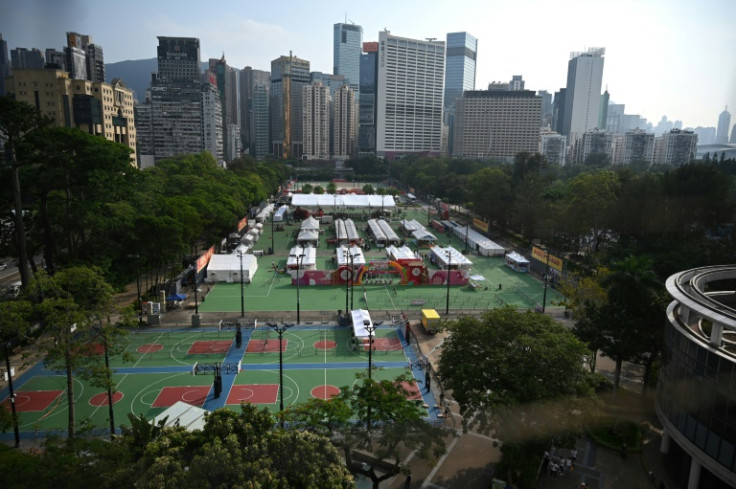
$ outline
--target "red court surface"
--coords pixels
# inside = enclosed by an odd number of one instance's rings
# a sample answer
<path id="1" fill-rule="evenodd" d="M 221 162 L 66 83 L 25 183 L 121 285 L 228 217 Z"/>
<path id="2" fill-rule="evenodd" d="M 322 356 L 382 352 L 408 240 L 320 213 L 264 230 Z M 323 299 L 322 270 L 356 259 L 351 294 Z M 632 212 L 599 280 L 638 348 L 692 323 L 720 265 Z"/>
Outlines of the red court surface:
<path id="1" fill-rule="evenodd" d="M 104 354 L 104 345 L 97 343 L 88 343 L 81 345 L 77 346 L 75 349 L 78 353 L 84 356 L 96 356 Z"/>
<path id="2" fill-rule="evenodd" d="M 385 351 L 402 350 L 403 347 L 400 340 L 397 338 L 374 338 L 373 341 L 374 347 L 374 351 Z M 367 339 L 363 344 L 364 352 L 369 350 Z"/>
<path id="3" fill-rule="evenodd" d="M 40 391 L 32 391 L 16 392 L 15 404 L 17 412 L 38 412 L 46 410 L 51 404 L 55 400 L 61 396 L 64 391 L 60 390 L 44 390 Z M 10 411 L 11 409 L 10 400 L 7 398 L 1 403 Z"/>
<path id="4" fill-rule="evenodd" d="M 318 341 L 314 343 L 314 347 L 318 349 L 324 350 L 328 350 L 335 349 L 337 345 L 338 344 L 334 341 L 328 340 L 321 340 L 323 341 Z"/>
<path id="5" fill-rule="evenodd" d="M 310 392 L 312 396 L 319 399 L 328 400 L 333 397 L 339 394 L 341 390 L 337 387 L 332 385 L 322 385 L 313 388 L 311 392 Z"/>
<path id="6" fill-rule="evenodd" d="M 154 343 L 152 344 L 144 344 L 137 347 L 136 352 L 139 353 L 150 353 L 157 352 L 163 350 L 163 345 L 161 344 Z"/>
<path id="7" fill-rule="evenodd" d="M 160 407 L 169 407 L 179 401 L 182 401 L 192 405 L 201 407 L 204 403 L 211 387 L 209 386 L 185 386 L 181 387 L 164 387 L 161 391 L 151 406 L 155 408 Z"/>
<path id="8" fill-rule="evenodd" d="M 186 354 L 220 354 L 227 353 L 232 345 L 232 341 L 195 341 Z"/>
<path id="9" fill-rule="evenodd" d="M 251 385 L 233 385 L 227 399 L 226 404 L 231 405 L 238 405 L 244 402 L 254 404 L 276 404 L 279 387 L 279 384 L 253 384 Z"/>
<path id="10" fill-rule="evenodd" d="M 261 340 L 257 340 L 251 339 L 248 343 L 246 350 L 246 353 L 266 353 L 279 352 L 279 339 Z M 288 347 L 288 339 L 284 339 L 282 344 L 281 351 L 283 352 L 287 351 Z"/>
<path id="11" fill-rule="evenodd" d="M 89 401 L 89 404 L 94 407 L 108 406 L 109 404 L 107 391 L 94 395 Z M 123 397 L 123 393 L 118 391 L 112 394 L 112 399 L 113 405 L 120 401 Z"/>
<path id="12" fill-rule="evenodd" d="M 416 381 L 410 382 L 401 382 L 401 386 L 407 391 L 407 400 L 419 400 L 423 399 L 420 390 Z"/>

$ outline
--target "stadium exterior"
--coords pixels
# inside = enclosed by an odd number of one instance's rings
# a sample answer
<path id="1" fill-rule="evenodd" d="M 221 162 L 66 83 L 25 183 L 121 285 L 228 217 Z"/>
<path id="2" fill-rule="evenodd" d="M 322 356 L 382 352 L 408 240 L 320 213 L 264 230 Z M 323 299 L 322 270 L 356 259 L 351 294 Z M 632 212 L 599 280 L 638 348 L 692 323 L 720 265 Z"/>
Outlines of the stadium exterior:
<path id="1" fill-rule="evenodd" d="M 660 376 L 656 407 L 656 411 L 664 429 L 660 450 L 666 454 L 679 480 L 688 481 L 687 489 L 736 487 L 736 292 L 736 264 L 693 269 L 670 276 L 666 284 L 667 290 L 674 300 L 668 307 L 665 331 L 665 359 Z"/>

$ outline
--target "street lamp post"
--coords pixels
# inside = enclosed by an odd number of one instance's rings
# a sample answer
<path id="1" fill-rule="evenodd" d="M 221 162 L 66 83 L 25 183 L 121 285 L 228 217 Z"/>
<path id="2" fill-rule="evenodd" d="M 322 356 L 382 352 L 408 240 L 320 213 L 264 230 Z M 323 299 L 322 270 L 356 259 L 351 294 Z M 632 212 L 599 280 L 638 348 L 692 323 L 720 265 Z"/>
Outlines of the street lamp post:
<path id="1" fill-rule="evenodd" d="M 544 278 L 543 301 L 541 313 L 545 313 L 548 282 L 549 270 L 549 248 L 546 249 L 545 267 Z"/>
<path id="2" fill-rule="evenodd" d="M 446 310 L 445 312 L 446 316 L 449 315 L 450 291 L 451 259 L 452 255 L 451 250 L 447 249 L 446 252 L 448 258 L 447 273 L 447 285 L 446 306 Z"/>
<path id="3" fill-rule="evenodd" d="M 283 430 L 284 426 L 284 421 L 283 417 L 284 405 L 283 394 L 284 390 L 283 383 L 283 357 L 282 338 L 287 329 L 293 326 L 293 324 L 288 324 L 284 323 L 280 328 L 277 323 L 267 323 L 267 325 L 273 329 L 278 335 L 279 339 L 279 370 L 280 392 L 280 425 Z"/>
<path id="4" fill-rule="evenodd" d="M 271 217 L 271 221 L 272 225 L 271 228 L 272 233 L 271 238 L 272 243 L 271 250 L 271 254 L 273 254 L 275 253 L 274 234 L 274 220 L 272 215 Z"/>
<path id="5" fill-rule="evenodd" d="M 4 349 L 6 364 L 6 370 L 8 378 L 9 392 L 9 397 L 11 405 L 11 413 L 13 422 L 14 432 L 15 448 L 20 448 L 20 441 L 18 421 L 15 402 L 15 398 L 16 396 L 13 389 L 13 382 L 11 373 L 10 358 L 10 353 L 8 345 L 8 341 L 4 345 Z"/>
<path id="6" fill-rule="evenodd" d="M 303 248 L 301 248 L 301 252 L 296 256 L 297 264 L 296 284 L 297 286 L 297 324 L 301 323 L 300 322 L 300 276 L 301 266 L 303 259 L 305 255 L 303 252 Z"/>
<path id="7" fill-rule="evenodd" d="M 353 255 L 349 250 L 350 262 L 350 309 L 353 310 L 354 308 L 354 275 L 355 271 L 354 264 L 354 259 Z"/>
<path id="8" fill-rule="evenodd" d="M 369 339 L 369 348 L 368 371 L 368 375 L 369 381 L 372 380 L 372 361 L 373 339 L 373 334 L 375 330 L 376 326 L 370 320 L 366 319 L 364 321 L 364 327 L 368 333 Z M 371 400 L 369 400 L 367 410 L 367 429 L 370 433 L 371 425 Z"/>
<path id="9" fill-rule="evenodd" d="M 244 305 L 244 289 L 243 266 L 243 252 L 238 250 L 238 254 L 240 261 L 240 284 L 241 306 L 241 317 L 244 317 L 245 310 Z"/>
<path id="10" fill-rule="evenodd" d="M 198 316 L 198 274 L 196 269 L 196 265 L 195 264 L 194 279 L 194 299 L 195 311 L 195 315 Z"/>
<path id="11" fill-rule="evenodd" d="M 140 269 L 140 254 L 129 254 L 128 257 L 137 259 L 136 274 L 137 296 L 138 307 L 139 313 L 139 327 L 141 327 L 143 323 L 143 312 L 141 292 Z"/>
<path id="12" fill-rule="evenodd" d="M 349 274 L 351 275 L 346 277 L 345 302 L 345 314 L 347 314 L 349 310 L 348 308 L 349 292 L 350 279 L 352 275 L 352 269 Z M 348 249 L 347 245 L 343 253 L 345 261 L 347 267 L 350 253 L 349 247 Z"/>

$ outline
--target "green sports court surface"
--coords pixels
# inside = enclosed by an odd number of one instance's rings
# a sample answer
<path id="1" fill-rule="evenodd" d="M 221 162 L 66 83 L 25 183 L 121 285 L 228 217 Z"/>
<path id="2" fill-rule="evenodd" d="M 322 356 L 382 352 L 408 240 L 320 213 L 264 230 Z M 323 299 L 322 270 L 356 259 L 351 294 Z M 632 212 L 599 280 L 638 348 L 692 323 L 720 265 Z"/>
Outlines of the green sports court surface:
<path id="1" fill-rule="evenodd" d="M 114 385 L 113 406 L 116 426 L 128 423 L 127 414 L 145 415 L 149 420 L 180 400 L 210 410 L 223 407 L 239 411 L 240 402 L 249 402 L 278 413 L 281 393 L 279 389 L 279 352 L 283 359 L 284 407 L 305 402 L 312 398 L 330 398 L 342 387 L 355 383 L 357 374 L 366 372 L 368 361 L 367 343 L 353 340 L 351 327 L 298 326 L 286 330 L 280 342 L 277 334 L 267 326 L 244 330 L 241 347 L 236 346 L 234 330 L 149 331 L 129 334 L 124 339 L 124 349 L 110 357 Z M 49 370 L 39 363 L 14 381 L 20 430 L 26 438 L 39 433 L 65 432 L 68 420 L 66 376 L 61 372 Z M 414 352 L 405 342 L 402 332 L 391 326 L 378 326 L 371 355 L 374 367 L 373 378 L 388 380 L 409 372 L 421 380 L 424 375 Z M 106 390 L 75 377 L 73 385 L 78 428 L 85 426 L 98 429 L 109 427 L 109 404 Z M 410 398 L 428 405 L 433 404 L 432 394 L 424 392 L 422 380 L 405 385 Z M 219 366 L 223 381 L 223 393 L 216 399 L 213 387 L 215 365 Z M 90 354 L 102 361 L 104 350 L 93 343 Z M 6 388 L 0 395 L 3 403 L 9 408 Z M 430 419 L 434 414 L 430 408 L 426 413 Z"/>

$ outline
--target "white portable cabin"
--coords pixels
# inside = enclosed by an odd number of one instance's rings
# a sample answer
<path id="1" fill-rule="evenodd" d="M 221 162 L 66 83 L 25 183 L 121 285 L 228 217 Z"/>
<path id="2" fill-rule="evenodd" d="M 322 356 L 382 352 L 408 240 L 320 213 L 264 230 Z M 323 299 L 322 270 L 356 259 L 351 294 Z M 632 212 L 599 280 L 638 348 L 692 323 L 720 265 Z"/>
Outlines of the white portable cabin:
<path id="1" fill-rule="evenodd" d="M 381 247 L 386 246 L 387 242 L 387 238 L 385 234 L 378 223 L 378 221 L 374 219 L 367 220 L 368 227 L 372 236 L 373 240 L 377 246 Z"/>
<path id="2" fill-rule="evenodd" d="M 302 270 L 316 270 L 316 248 L 309 246 L 296 246 L 291 248 L 289 256 L 287 260 L 287 269 L 292 270 L 296 270 L 298 266 Z M 297 263 L 297 259 L 301 255 L 304 257 L 299 259 L 300 263 Z"/>
<path id="3" fill-rule="evenodd" d="M 505 264 L 511 268 L 515 271 L 520 272 L 528 272 L 530 261 L 520 254 L 512 251 L 505 255 Z"/>
<path id="4" fill-rule="evenodd" d="M 451 246 L 444 248 L 436 246 L 431 249 L 432 261 L 443 269 L 447 269 L 448 267 L 453 270 L 468 270 L 472 267 L 473 263 L 458 250 Z"/>
<path id="5" fill-rule="evenodd" d="M 231 283 L 240 281 L 241 259 L 237 252 L 227 254 L 218 254 L 212 255 L 207 267 L 207 276 L 206 281 L 210 283 L 223 282 Z M 244 253 L 242 257 L 243 280 L 246 284 L 251 282 L 258 268 L 257 258 L 253 254 Z M 246 250 L 241 244 L 237 250 Z"/>
<path id="6" fill-rule="evenodd" d="M 387 221 L 383 219 L 378 220 L 378 224 L 385 235 L 387 243 L 390 244 L 395 245 L 399 244 L 401 240 L 395 232 Z"/>
<path id="7" fill-rule="evenodd" d="M 366 260 L 361 248 L 357 246 L 352 246 L 348 248 L 344 246 L 339 246 L 336 250 L 337 266 L 350 265 L 350 256 L 352 256 L 352 264 L 354 269 L 358 267 L 366 264 Z"/>
<path id="8" fill-rule="evenodd" d="M 503 256 L 505 253 L 505 248 L 491 240 L 482 234 L 470 228 L 466 225 L 461 225 L 453 221 L 447 221 L 441 223 L 450 229 L 456 237 L 463 241 L 467 241 L 468 245 L 471 249 L 476 250 L 481 256 Z"/>
<path id="9" fill-rule="evenodd" d="M 265 221 L 270 217 L 273 212 L 274 208 L 274 204 L 267 204 L 263 209 L 259 211 L 255 218 L 257 223 L 261 223 Z"/>

